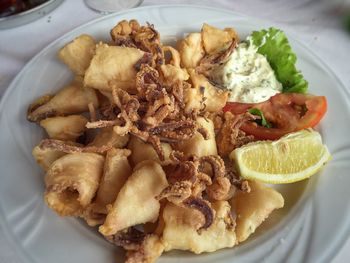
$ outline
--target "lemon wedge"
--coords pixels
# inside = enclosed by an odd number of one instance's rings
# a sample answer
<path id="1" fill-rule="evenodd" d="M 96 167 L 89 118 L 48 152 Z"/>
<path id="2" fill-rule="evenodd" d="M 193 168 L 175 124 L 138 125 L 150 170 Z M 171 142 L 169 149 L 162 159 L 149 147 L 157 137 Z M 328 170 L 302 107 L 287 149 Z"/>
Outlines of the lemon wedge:
<path id="1" fill-rule="evenodd" d="M 253 142 L 232 151 L 230 156 L 236 163 L 241 176 L 247 179 L 257 180 L 268 183 L 275 184 L 280 184 L 291 183 L 306 179 L 318 172 L 331 157 L 327 147 L 322 142 L 321 134 L 311 129 L 308 129 L 288 134 L 276 141 L 261 141 Z"/>

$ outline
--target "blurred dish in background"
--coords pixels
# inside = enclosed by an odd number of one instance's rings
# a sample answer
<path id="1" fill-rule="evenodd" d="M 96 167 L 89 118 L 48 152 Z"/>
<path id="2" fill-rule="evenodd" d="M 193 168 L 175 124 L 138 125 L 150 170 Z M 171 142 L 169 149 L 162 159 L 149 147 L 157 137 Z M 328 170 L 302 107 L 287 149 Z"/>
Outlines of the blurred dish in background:
<path id="1" fill-rule="evenodd" d="M 142 0 L 127 0 L 129 1 L 121 0 L 84 0 L 84 1 L 87 6 L 95 11 L 99 12 L 102 14 L 106 14 L 119 11 L 136 7 L 140 5 L 144 1 Z"/>
<path id="2" fill-rule="evenodd" d="M 45 2 L 47 2 L 47 0 L 2 0 L 0 3 L 0 17 L 5 17 L 7 16 L 16 14 L 33 8 Z"/>
<path id="3" fill-rule="evenodd" d="M 26 24 L 42 17 L 56 8 L 59 4 L 63 2 L 63 0 L 0 0 L 0 29 L 6 29 Z"/>

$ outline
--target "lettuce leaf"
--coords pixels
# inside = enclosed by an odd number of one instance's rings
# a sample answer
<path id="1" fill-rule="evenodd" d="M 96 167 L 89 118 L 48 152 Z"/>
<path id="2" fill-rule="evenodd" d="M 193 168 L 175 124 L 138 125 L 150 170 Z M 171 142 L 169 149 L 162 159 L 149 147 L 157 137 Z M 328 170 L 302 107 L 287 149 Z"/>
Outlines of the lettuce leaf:
<path id="1" fill-rule="evenodd" d="M 264 116 L 263 112 L 260 110 L 256 108 L 252 108 L 248 110 L 248 112 L 254 115 L 256 115 L 260 117 L 260 120 L 256 120 L 259 125 L 269 128 L 273 127 L 272 126 L 266 119 Z"/>
<path id="2" fill-rule="evenodd" d="M 287 92 L 306 93 L 308 88 L 308 82 L 304 78 L 300 71 L 297 70 L 295 65 L 297 60 L 296 56 L 292 50 L 287 38 L 283 31 L 275 28 L 270 28 L 267 30 L 255 31 L 248 37 L 248 41 L 253 43 L 258 49 L 257 52 L 265 56 L 270 64 L 273 70 L 275 71 L 276 77 L 281 83 L 283 87 L 283 92 Z"/>

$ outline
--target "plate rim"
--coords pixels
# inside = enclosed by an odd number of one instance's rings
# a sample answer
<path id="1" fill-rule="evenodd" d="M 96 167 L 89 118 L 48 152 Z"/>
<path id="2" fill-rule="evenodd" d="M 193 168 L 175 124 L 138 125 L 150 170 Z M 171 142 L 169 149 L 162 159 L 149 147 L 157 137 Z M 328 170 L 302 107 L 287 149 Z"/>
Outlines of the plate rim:
<path id="1" fill-rule="evenodd" d="M 140 7 L 124 10 L 96 18 L 76 26 L 48 44 L 41 51 L 37 53 L 29 60 L 25 64 L 22 68 L 11 81 L 2 95 L 0 102 L 0 119 L 3 118 L 6 101 L 12 92 L 16 90 L 16 84 L 37 60 L 46 52 L 51 49 L 54 45 L 62 40 L 75 31 L 78 31 L 82 28 L 97 23 L 101 21 L 110 19 L 112 17 L 118 18 L 120 16 L 137 12 L 140 10 L 167 8 L 196 8 L 215 11 L 233 15 L 247 19 L 252 19 L 255 21 L 260 21 L 266 23 L 273 23 L 273 21 L 267 19 L 263 19 L 226 9 L 202 5 L 182 4 L 160 4 L 158 5 L 142 6 Z M 340 89 L 349 101 L 350 95 L 350 91 L 346 87 L 343 81 L 339 77 L 333 69 L 329 67 L 323 59 L 317 55 L 317 53 L 310 48 L 298 37 L 296 33 L 289 30 L 286 30 L 300 46 L 308 52 L 315 61 L 321 65 L 327 72 L 332 79 L 336 81 Z M 332 241 L 331 249 L 327 249 L 324 260 L 327 262 L 332 258 L 334 258 L 344 246 L 350 235 L 350 228 L 347 227 L 346 231 L 339 232 L 338 238 Z M 7 239 L 12 243 L 15 242 L 16 238 L 6 227 L 2 227 Z M 21 247 L 20 250 L 30 257 L 26 258 L 32 261 L 32 256 L 28 255 L 27 251 Z M 0 218 L 3 218 L 3 208 L 0 202 Z M 6 226 L 7 224 L 6 220 L 1 220 L 0 222 L 1 226 Z M 17 250 L 19 246 L 15 246 L 15 250 Z M 348 105 L 348 109 L 350 109 L 350 105 Z M 23 255 L 19 255 L 22 259 Z"/>

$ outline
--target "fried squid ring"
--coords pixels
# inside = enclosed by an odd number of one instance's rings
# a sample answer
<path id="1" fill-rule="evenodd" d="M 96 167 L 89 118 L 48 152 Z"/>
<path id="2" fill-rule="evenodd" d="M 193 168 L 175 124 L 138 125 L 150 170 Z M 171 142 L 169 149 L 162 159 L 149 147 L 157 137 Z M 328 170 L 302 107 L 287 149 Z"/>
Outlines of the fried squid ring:
<path id="1" fill-rule="evenodd" d="M 136 87 L 138 92 L 141 99 L 146 99 L 148 100 L 152 98 L 150 98 L 148 93 L 151 92 L 148 90 L 156 90 L 158 91 L 162 89 L 161 85 L 159 81 L 159 75 L 158 71 L 151 67 L 147 65 L 142 65 L 140 71 L 137 73 L 136 78 Z"/>
<path id="2" fill-rule="evenodd" d="M 103 170 L 104 161 L 104 157 L 95 153 L 75 153 L 71 154 L 67 154 L 53 162 L 47 172 L 45 179 L 46 188 L 45 195 L 45 200 L 48 206 L 61 216 L 81 216 L 84 210 L 91 202 L 96 193 Z"/>
<path id="3" fill-rule="evenodd" d="M 169 186 L 163 190 L 161 194 L 157 196 L 158 200 L 165 198 L 170 202 L 183 207 L 187 207 L 198 210 L 203 214 L 205 219 L 203 224 L 197 229 L 200 231 L 207 228 L 212 224 L 213 212 L 210 207 L 210 203 L 203 199 L 201 195 L 205 188 L 212 183 L 210 176 L 200 171 L 200 159 L 192 156 L 191 160 L 184 161 L 184 156 L 176 152 L 172 152 L 172 159 L 175 159 L 177 164 L 173 172 L 168 175 Z"/>
<path id="4" fill-rule="evenodd" d="M 192 182 L 184 180 L 185 181 L 178 181 L 169 186 L 163 190 L 161 194 L 157 196 L 157 199 L 160 200 L 164 198 L 165 198 L 170 202 L 176 204 L 180 204 L 190 197 L 192 193 Z"/>
<path id="5" fill-rule="evenodd" d="M 225 177 L 220 177 L 214 179 L 212 184 L 210 185 L 206 188 L 206 192 L 211 200 L 216 200 L 220 201 L 224 200 L 228 200 L 233 196 L 235 189 L 236 188 L 233 188 L 229 179 Z"/>
<path id="6" fill-rule="evenodd" d="M 227 200 L 231 198 L 234 192 L 229 178 L 226 177 L 226 169 L 225 164 L 223 160 L 220 156 L 216 155 L 217 156 L 204 156 L 200 158 L 200 170 L 207 168 L 206 164 L 210 164 L 210 173 L 213 180 L 211 184 L 207 186 L 206 191 L 210 199 L 219 201 L 223 200 Z"/>
<path id="7" fill-rule="evenodd" d="M 155 63 L 155 65 L 160 65 L 164 64 L 164 54 L 162 48 L 162 46 L 160 40 L 160 35 L 157 30 L 155 30 L 154 26 L 151 24 L 147 23 L 147 26 L 143 26 L 134 32 L 132 32 L 132 37 L 137 47 L 142 50 L 153 54 L 153 58 Z"/>
<path id="8" fill-rule="evenodd" d="M 135 47 L 149 53 L 153 54 L 153 66 L 160 65 L 164 64 L 164 55 L 162 50 L 162 46 L 160 41 L 160 37 L 159 33 L 155 30 L 153 25 L 147 23 L 147 26 L 140 26 L 136 20 L 131 20 L 129 21 L 123 20 L 116 25 L 111 31 L 111 36 L 114 42 L 118 46 Z"/>

